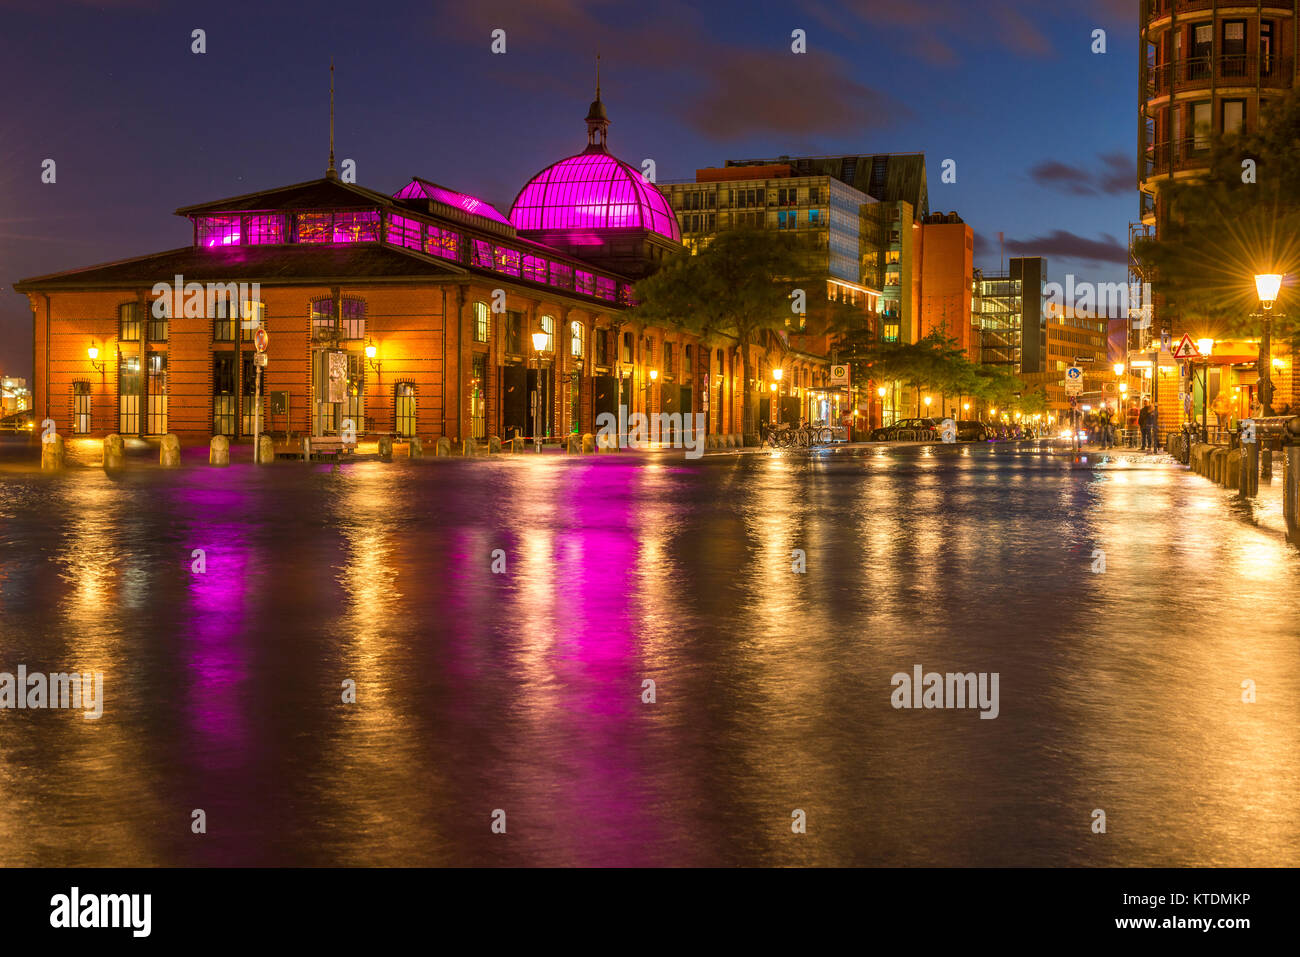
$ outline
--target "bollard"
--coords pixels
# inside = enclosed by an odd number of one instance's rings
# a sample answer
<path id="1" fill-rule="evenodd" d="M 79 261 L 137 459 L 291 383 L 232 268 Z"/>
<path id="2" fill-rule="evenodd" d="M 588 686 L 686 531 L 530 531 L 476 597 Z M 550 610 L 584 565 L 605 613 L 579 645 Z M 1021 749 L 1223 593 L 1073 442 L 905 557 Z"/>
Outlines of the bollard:
<path id="1" fill-rule="evenodd" d="M 582 441 L 581 437 L 575 434 L 571 434 L 567 436 L 566 447 L 566 454 L 570 454 L 577 455 L 582 453 Z"/>
<path id="2" fill-rule="evenodd" d="M 159 460 L 162 467 L 178 467 L 180 463 L 180 444 L 178 436 L 172 433 L 168 433 L 161 438 L 160 445 Z"/>
<path id="3" fill-rule="evenodd" d="M 1270 438 L 1261 441 L 1265 443 L 1260 451 L 1260 459 L 1261 463 L 1260 478 L 1265 484 L 1271 484 L 1273 475 L 1273 447 L 1274 439 Z"/>
<path id="4" fill-rule="evenodd" d="M 443 457 L 449 457 L 451 453 L 451 443 L 450 438 L 444 436 L 437 439 L 436 450 L 436 456 Z"/>
<path id="5" fill-rule="evenodd" d="M 477 449 L 475 440 L 471 437 L 467 437 L 462 440 L 462 456 L 466 457 L 470 457 L 476 454 Z"/>
<path id="6" fill-rule="evenodd" d="M 41 469 L 46 470 L 58 470 L 64 468 L 65 456 L 64 439 L 56 433 L 50 433 L 42 436 Z"/>
<path id="7" fill-rule="evenodd" d="M 303 461 L 309 461 L 311 454 L 311 436 L 304 436 L 302 439 L 302 457 Z"/>
<path id="8" fill-rule="evenodd" d="M 1294 541 L 1300 541 L 1300 445 L 1292 444 L 1286 446 L 1283 467 L 1283 509 L 1288 533 Z"/>
<path id="9" fill-rule="evenodd" d="M 525 449 L 524 439 L 521 435 L 517 434 L 510 438 L 510 451 L 513 453 L 523 453 Z"/>
<path id="10" fill-rule="evenodd" d="M 105 437 L 103 444 L 103 468 L 108 469 L 122 468 L 124 464 L 124 442 L 120 434 L 111 434 Z"/>
<path id="11" fill-rule="evenodd" d="M 275 453 L 274 442 L 269 434 L 263 433 L 258 436 L 258 443 L 256 451 L 256 460 L 258 464 L 270 464 L 275 462 Z"/>
<path id="12" fill-rule="evenodd" d="M 1241 492 L 1243 485 L 1243 454 L 1240 448 L 1230 450 L 1225 457 L 1222 484 L 1228 488 L 1234 488 Z"/>
<path id="13" fill-rule="evenodd" d="M 488 450 L 489 454 L 500 454 L 502 451 L 502 443 L 499 436 L 493 435 L 488 438 Z"/>
<path id="14" fill-rule="evenodd" d="M 1250 443 L 1242 446 L 1242 453 L 1239 489 L 1241 496 L 1249 498 L 1258 496 L 1260 447 L 1258 443 Z"/>
<path id="15" fill-rule="evenodd" d="M 1225 484 L 1224 478 L 1227 453 L 1227 448 L 1222 446 L 1214 448 L 1210 456 L 1210 472 L 1209 476 L 1211 480 L 1221 485 Z"/>
<path id="16" fill-rule="evenodd" d="M 422 441 L 417 437 L 411 437 L 409 444 L 409 458 L 419 458 L 423 457 L 423 450 Z"/>
<path id="17" fill-rule="evenodd" d="M 379 436 L 378 443 L 378 454 L 381 459 L 385 461 L 391 460 L 393 452 L 393 440 L 391 436 Z"/>
<path id="18" fill-rule="evenodd" d="M 592 433 L 587 433 L 582 436 L 582 450 L 583 454 L 593 454 L 595 451 L 595 437 Z"/>
<path id="19" fill-rule="evenodd" d="M 209 464 L 215 466 L 229 466 L 230 460 L 229 438 L 224 435 L 216 435 L 211 438 L 210 443 Z M 106 441 L 106 458 L 107 456 L 107 439 Z"/>

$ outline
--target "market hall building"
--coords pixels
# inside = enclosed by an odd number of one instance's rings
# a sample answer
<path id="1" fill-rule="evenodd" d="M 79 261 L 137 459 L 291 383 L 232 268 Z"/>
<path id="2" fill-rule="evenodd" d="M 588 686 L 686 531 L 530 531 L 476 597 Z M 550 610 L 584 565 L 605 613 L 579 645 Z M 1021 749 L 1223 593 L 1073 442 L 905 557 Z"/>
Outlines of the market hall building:
<path id="1" fill-rule="evenodd" d="M 681 248 L 678 220 L 662 193 L 606 150 L 607 116 L 598 94 L 587 115 L 587 148 L 542 170 L 523 187 L 507 217 L 482 200 L 417 177 L 392 196 L 339 180 L 332 157 L 325 178 L 176 210 L 193 223 L 193 242 L 181 249 L 19 281 L 14 287 L 29 298 L 34 320 L 34 408 L 64 435 L 251 437 L 255 428 L 255 328 L 264 328 L 270 338 L 262 383 L 261 429 L 290 436 L 336 433 L 351 418 L 358 433 L 448 438 L 533 435 L 536 413 L 546 435 L 596 431 L 596 416 L 619 407 L 654 413 L 707 411 L 710 432 L 741 432 L 735 349 L 703 350 L 695 336 L 627 321 L 635 282 Z M 547 335 L 540 353 L 532 344 L 535 332 Z"/>

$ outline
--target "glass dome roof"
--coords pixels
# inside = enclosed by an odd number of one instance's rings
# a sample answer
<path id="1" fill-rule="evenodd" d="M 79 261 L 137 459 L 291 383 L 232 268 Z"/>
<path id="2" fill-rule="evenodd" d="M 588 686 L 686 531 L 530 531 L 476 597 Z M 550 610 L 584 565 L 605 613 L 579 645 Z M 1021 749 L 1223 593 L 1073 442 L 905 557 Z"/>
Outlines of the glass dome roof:
<path id="1" fill-rule="evenodd" d="M 663 194 L 634 168 L 618 160 L 600 146 L 590 146 L 586 151 L 553 164 L 535 175 L 520 192 L 509 213 L 509 219 L 518 230 L 575 230 L 643 228 L 680 242 L 680 231 L 676 217 Z"/>

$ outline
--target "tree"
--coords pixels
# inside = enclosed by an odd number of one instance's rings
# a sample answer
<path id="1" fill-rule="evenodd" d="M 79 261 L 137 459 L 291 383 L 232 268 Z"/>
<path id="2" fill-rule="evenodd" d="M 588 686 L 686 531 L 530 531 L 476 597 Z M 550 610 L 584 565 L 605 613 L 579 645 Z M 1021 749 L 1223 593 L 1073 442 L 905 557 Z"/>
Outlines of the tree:
<path id="1" fill-rule="evenodd" d="M 751 228 L 740 228 L 721 232 L 695 255 L 683 253 L 668 261 L 658 272 L 636 284 L 640 304 L 628 314 L 632 320 L 684 329 L 702 337 L 726 336 L 736 340 L 740 359 L 743 430 L 746 444 L 757 443 L 756 406 L 750 385 L 750 346 L 765 345 L 769 333 L 787 330 L 787 320 L 796 319 L 791 300 L 796 288 L 803 288 L 807 299 L 814 299 L 818 285 L 799 286 L 789 278 L 802 274 L 802 259 L 794 243 L 780 233 Z"/>

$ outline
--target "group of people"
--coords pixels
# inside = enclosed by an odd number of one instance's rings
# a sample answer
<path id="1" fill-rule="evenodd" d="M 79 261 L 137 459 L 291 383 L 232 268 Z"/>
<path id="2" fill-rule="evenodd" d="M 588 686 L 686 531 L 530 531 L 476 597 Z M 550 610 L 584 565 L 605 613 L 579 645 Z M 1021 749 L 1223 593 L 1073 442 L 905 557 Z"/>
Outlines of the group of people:
<path id="1" fill-rule="evenodd" d="M 1113 410 L 1104 403 L 1098 411 L 1086 413 L 1082 424 L 1094 441 L 1099 441 L 1103 449 L 1109 449 L 1119 444 L 1118 430 L 1124 423 L 1118 410 Z M 1157 424 L 1155 412 L 1149 402 L 1144 402 L 1140 409 L 1130 409 L 1127 428 L 1141 430 L 1142 451 L 1155 451 L 1158 445 L 1157 436 Z"/>

